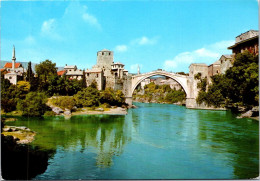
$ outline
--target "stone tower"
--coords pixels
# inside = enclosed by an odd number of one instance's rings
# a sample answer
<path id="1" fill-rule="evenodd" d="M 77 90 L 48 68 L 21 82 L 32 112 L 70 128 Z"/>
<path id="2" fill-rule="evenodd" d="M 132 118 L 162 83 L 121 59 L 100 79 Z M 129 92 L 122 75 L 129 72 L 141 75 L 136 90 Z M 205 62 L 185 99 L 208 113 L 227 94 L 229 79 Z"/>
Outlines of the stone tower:
<path id="1" fill-rule="evenodd" d="M 13 51 L 12 64 L 12 70 L 14 73 L 15 69 L 15 63 L 16 59 L 15 54 L 15 46 L 13 44 Z"/>
<path id="2" fill-rule="evenodd" d="M 104 49 L 102 50 L 97 52 L 97 63 L 96 65 L 100 68 L 111 69 L 111 67 L 113 63 L 113 51 L 110 51 L 106 49 Z"/>

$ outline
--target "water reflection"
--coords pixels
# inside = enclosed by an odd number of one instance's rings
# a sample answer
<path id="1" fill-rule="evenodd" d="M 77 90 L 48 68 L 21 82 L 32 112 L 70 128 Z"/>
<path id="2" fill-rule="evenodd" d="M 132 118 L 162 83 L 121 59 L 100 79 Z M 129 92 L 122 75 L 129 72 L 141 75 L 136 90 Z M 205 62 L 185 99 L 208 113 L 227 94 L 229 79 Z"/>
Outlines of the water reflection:
<path id="1" fill-rule="evenodd" d="M 32 144 L 38 146 L 43 149 L 52 149 L 56 150 L 58 147 L 62 147 L 64 150 L 71 151 L 78 151 L 82 152 L 90 147 L 94 147 L 96 151 L 97 155 L 96 160 L 96 164 L 101 167 L 107 167 L 112 165 L 112 157 L 115 155 L 120 155 L 126 142 L 130 141 L 130 137 L 128 137 L 127 131 L 129 131 L 128 124 L 125 124 L 124 116 L 94 115 L 87 116 L 74 116 L 69 119 L 65 119 L 62 117 L 49 118 L 41 119 L 36 118 L 32 121 L 24 118 L 19 118 L 22 120 L 13 124 L 20 125 L 24 125 L 32 130 L 36 131 L 38 133 L 35 140 Z"/>
<path id="2" fill-rule="evenodd" d="M 258 126 L 256 126 L 257 123 L 251 120 L 243 119 L 235 119 L 235 116 L 229 111 L 223 111 L 219 112 L 215 111 L 197 111 L 199 120 L 199 124 L 198 128 L 199 132 L 198 139 L 198 143 L 201 148 L 206 148 L 210 149 L 214 152 L 218 153 L 219 159 L 226 160 L 228 164 L 232 166 L 234 170 L 233 173 L 236 177 L 234 178 L 242 178 L 244 179 L 255 178 L 259 176 L 259 165 L 258 161 L 259 155 L 259 151 Z"/>
<path id="3" fill-rule="evenodd" d="M 16 143 L 12 136 L 5 136 L 1 135 L 1 170 L 2 178 L 8 180 L 26 180 L 31 179 L 40 174 L 45 172 L 47 168 L 48 164 L 48 160 L 55 154 L 55 150 L 41 150 L 37 147 L 32 147 L 32 146 L 16 144 Z"/>
<path id="4" fill-rule="evenodd" d="M 62 117 L 51 117 L 43 119 L 34 118 L 32 119 L 19 118 L 19 121 L 7 123 L 25 126 L 37 132 L 36 140 L 32 144 L 39 147 L 43 150 L 56 150 L 56 154 L 49 160 L 50 165 L 45 173 L 35 178 L 38 179 L 149 179 L 219 179 L 252 178 L 258 176 L 258 122 L 250 121 L 243 119 L 237 119 L 230 112 L 222 111 L 193 110 L 180 106 L 161 104 L 145 104 L 137 103 L 138 108 L 129 110 L 127 116 L 103 115 L 74 116 L 66 120 Z"/>

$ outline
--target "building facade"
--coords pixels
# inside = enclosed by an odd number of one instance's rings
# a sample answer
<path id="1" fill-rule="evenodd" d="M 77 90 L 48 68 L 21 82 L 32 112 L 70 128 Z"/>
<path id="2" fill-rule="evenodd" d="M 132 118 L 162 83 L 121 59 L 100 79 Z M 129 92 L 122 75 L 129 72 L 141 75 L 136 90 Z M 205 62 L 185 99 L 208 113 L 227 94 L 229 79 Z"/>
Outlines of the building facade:
<path id="1" fill-rule="evenodd" d="M 106 49 L 102 50 L 97 52 L 97 61 L 96 65 L 93 66 L 92 69 L 88 69 L 85 71 L 86 75 L 86 79 L 87 85 L 89 85 L 94 81 L 96 82 L 99 90 L 104 90 L 104 89 L 109 87 L 115 90 L 122 90 L 124 89 L 124 85 L 128 75 L 128 71 L 124 69 L 124 64 L 120 63 L 121 62 L 114 63 L 114 52 Z"/>
<path id="2" fill-rule="evenodd" d="M 259 53 L 259 42 L 258 44 L 259 38 L 259 32 L 255 30 L 250 30 L 246 32 L 241 34 L 242 35 L 237 36 L 235 40 L 235 44 L 227 48 L 232 50 L 233 56 L 239 53 L 242 53 L 247 50 L 251 53 L 255 54 L 253 55 L 258 55 Z"/>

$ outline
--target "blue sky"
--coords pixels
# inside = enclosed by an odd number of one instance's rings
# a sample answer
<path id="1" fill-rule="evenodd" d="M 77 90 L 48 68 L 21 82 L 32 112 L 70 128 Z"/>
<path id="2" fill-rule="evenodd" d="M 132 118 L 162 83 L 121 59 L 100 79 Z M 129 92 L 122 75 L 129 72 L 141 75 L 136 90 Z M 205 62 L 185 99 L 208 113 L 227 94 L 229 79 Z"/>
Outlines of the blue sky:
<path id="1" fill-rule="evenodd" d="M 12 60 L 12 46 L 15 45 L 17 61 L 30 61 L 37 63 L 49 59 L 59 66 L 70 65 L 76 65 L 82 69 L 91 68 L 96 62 L 96 52 L 105 48 L 114 51 L 114 61 L 124 63 L 126 69 L 133 73 L 137 73 L 137 67 L 139 63 L 141 72 L 147 72 L 160 68 L 170 71 L 177 72 L 183 71 L 188 73 L 188 68 L 191 63 L 203 63 L 210 64 L 218 60 L 222 54 L 231 54 L 227 47 L 233 44 L 236 36 L 251 29 L 258 30 L 258 0 L 189 0 L 174 0 L 170 1 L 57 1 L 1 1 L 1 60 Z"/>

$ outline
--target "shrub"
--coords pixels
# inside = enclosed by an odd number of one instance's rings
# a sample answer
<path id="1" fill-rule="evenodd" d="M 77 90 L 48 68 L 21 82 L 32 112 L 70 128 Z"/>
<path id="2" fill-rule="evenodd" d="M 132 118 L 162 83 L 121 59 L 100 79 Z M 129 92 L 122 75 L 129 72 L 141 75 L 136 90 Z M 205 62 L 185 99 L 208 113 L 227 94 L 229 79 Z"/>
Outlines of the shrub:
<path id="1" fill-rule="evenodd" d="M 67 109 L 72 110 L 72 108 L 76 105 L 76 101 L 75 101 L 74 97 L 68 96 L 61 96 L 63 97 L 52 98 L 51 101 L 54 105 L 63 109 Z"/>
<path id="2" fill-rule="evenodd" d="M 23 100 L 19 100 L 18 103 L 17 108 L 22 111 L 22 115 L 25 116 L 40 116 L 44 115 L 45 111 L 49 108 L 46 105 L 47 100 L 47 96 L 43 93 L 37 92 L 31 92 L 27 94 L 25 99 Z"/>

